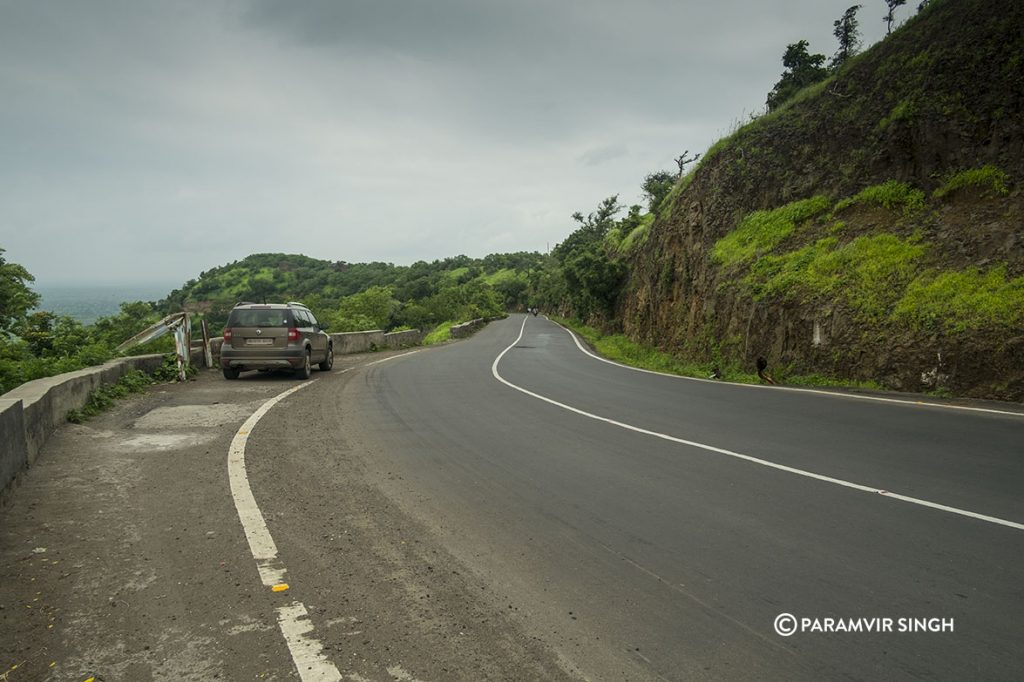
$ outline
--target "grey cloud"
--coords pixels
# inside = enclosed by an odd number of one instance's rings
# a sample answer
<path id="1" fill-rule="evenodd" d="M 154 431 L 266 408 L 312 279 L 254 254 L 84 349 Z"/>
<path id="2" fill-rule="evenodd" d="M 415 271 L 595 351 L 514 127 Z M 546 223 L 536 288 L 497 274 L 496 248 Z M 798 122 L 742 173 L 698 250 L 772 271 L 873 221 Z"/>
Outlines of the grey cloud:
<path id="1" fill-rule="evenodd" d="M 628 149 L 622 145 L 604 145 L 606 146 L 596 147 L 588 150 L 578 157 L 580 163 L 587 166 L 597 166 L 616 159 L 622 158 L 628 154 Z"/>
<path id="2" fill-rule="evenodd" d="M 684 149 L 703 150 L 741 116 L 758 108 L 780 72 L 784 45 L 806 37 L 818 52 L 831 53 L 831 22 L 848 6 L 844 0 L 788 0 L 784 2 L 641 0 L 634 2 L 435 0 L 431 2 L 224 0 L 220 2 L 144 3 L 106 0 L 68 2 L 0 3 L 0 247 L 41 279 L 95 278 L 99 261 L 106 278 L 186 279 L 209 267 L 261 250 L 300 251 L 330 259 L 411 261 L 464 253 L 547 248 L 572 230 L 571 212 L 592 210 L 603 197 L 620 192 L 631 203 L 646 172 L 672 168 L 672 158 Z"/>

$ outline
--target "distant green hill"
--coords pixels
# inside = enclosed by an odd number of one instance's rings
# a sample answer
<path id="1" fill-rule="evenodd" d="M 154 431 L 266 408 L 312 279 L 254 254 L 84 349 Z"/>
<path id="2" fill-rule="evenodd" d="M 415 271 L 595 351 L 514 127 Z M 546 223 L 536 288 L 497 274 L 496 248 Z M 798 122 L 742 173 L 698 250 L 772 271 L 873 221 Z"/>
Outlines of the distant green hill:
<path id="1" fill-rule="evenodd" d="M 331 262 L 293 254 L 255 254 L 238 261 L 209 270 L 170 293 L 159 305 L 168 312 L 183 309 L 203 314 L 214 328 L 224 324 L 231 307 L 239 301 L 301 301 L 310 306 L 319 317 L 332 323 L 332 330 L 341 331 L 371 328 L 430 327 L 443 322 L 496 314 L 524 304 L 529 283 L 544 266 L 545 257 L 537 253 L 493 254 L 479 260 L 462 256 L 404 266 L 378 262 L 362 263 Z"/>

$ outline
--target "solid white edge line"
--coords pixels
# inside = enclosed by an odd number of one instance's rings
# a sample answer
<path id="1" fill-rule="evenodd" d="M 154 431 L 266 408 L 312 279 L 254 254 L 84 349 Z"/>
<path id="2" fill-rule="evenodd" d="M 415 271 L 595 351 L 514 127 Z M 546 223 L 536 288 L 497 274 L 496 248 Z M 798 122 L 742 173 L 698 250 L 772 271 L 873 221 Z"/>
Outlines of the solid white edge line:
<path id="1" fill-rule="evenodd" d="M 1011 521 L 891 492 L 874 487 L 860 484 L 780 464 L 748 455 L 642 428 L 590 413 L 528 390 L 510 382 L 501 376 L 498 370 L 498 365 L 507 352 L 518 344 L 524 334 L 527 318 L 523 322 L 519 335 L 513 343 L 506 348 L 497 356 L 492 365 L 492 375 L 500 382 L 526 395 L 588 418 L 638 433 L 720 454 L 797 475 L 864 492 L 876 494 L 921 506 L 940 510 L 1024 531 L 1024 524 Z"/>
<path id="2" fill-rule="evenodd" d="M 263 584 L 269 587 L 283 584 L 286 570 L 277 560 L 278 551 L 249 485 L 245 463 L 245 449 L 249 435 L 263 416 L 281 400 L 306 387 L 312 385 L 313 381 L 306 381 L 275 396 L 263 403 L 240 427 L 229 446 L 228 465 L 230 486 L 236 509 Z M 339 671 L 323 654 L 323 645 L 310 634 L 314 629 L 303 603 L 295 601 L 290 605 L 277 608 L 279 627 L 285 639 L 300 678 L 304 682 L 336 682 L 342 679 Z"/>
<path id="3" fill-rule="evenodd" d="M 784 391 L 822 395 L 837 398 L 846 398 L 898 404 L 913 407 L 931 407 L 1005 415 L 1024 418 L 1024 413 L 998 409 L 953 405 L 910 399 L 888 398 L 884 397 L 790 386 L 774 386 L 754 384 L 748 384 L 691 377 L 634 367 L 599 356 L 589 350 L 583 345 L 574 331 L 545 316 L 546 319 L 566 331 L 573 339 L 578 349 L 593 359 L 628 370 L 671 378 L 740 388 Z"/>

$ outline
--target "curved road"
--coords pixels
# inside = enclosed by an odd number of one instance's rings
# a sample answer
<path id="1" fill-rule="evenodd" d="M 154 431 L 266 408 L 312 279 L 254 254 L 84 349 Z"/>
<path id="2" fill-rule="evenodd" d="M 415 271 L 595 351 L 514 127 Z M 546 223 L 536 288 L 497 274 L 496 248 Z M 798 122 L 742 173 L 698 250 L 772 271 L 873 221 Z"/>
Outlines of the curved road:
<path id="1" fill-rule="evenodd" d="M 525 628 L 593 679 L 1014 679 L 1021 669 L 1024 602 L 1024 416 L 972 411 L 678 379 L 618 367 L 583 354 L 567 331 L 542 318 L 515 316 L 491 325 L 468 342 L 406 356 L 361 372 L 345 388 L 350 413 L 341 428 L 357 432 L 381 486 L 475 573 L 507 594 Z M 813 619 L 891 619 L 891 632 L 800 632 L 784 638 L 772 626 L 781 613 Z M 561 407 L 500 383 L 495 375 L 522 389 L 598 417 L 833 479 L 828 481 L 624 428 Z M 908 496 L 918 503 L 849 487 L 845 482 Z M 939 504 L 990 520 L 923 505 Z"/>
<path id="2" fill-rule="evenodd" d="M 638 680 L 1017 680 L 1024 665 L 1024 413 L 924 405 L 897 400 L 683 379 L 623 368 L 588 354 L 565 329 L 542 318 L 517 316 L 487 326 L 470 339 L 434 348 L 339 357 L 334 370 L 301 383 L 286 375 L 252 373 L 232 382 L 206 371 L 193 383 L 158 386 L 87 422 L 57 429 L 0 514 L 0 678 L 11 680 L 289 679 L 358 682 Z"/>

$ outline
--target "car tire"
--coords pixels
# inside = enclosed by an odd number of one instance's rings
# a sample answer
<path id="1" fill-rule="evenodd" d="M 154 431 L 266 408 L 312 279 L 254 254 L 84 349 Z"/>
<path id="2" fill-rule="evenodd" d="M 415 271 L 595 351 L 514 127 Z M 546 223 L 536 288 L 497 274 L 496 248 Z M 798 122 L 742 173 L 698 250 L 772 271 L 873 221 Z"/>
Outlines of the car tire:
<path id="1" fill-rule="evenodd" d="M 332 369 L 334 360 L 333 348 L 333 344 L 329 344 L 328 347 L 326 356 L 323 362 L 319 363 L 318 366 L 321 371 L 329 371 Z"/>
<path id="2" fill-rule="evenodd" d="M 222 369 L 224 378 L 230 380 L 234 380 L 239 378 L 240 370 L 236 368 L 224 367 Z"/>
<path id="3" fill-rule="evenodd" d="M 299 378 L 304 380 L 310 378 L 312 372 L 311 355 L 311 351 L 307 349 L 304 356 L 303 367 L 296 371 Z"/>

